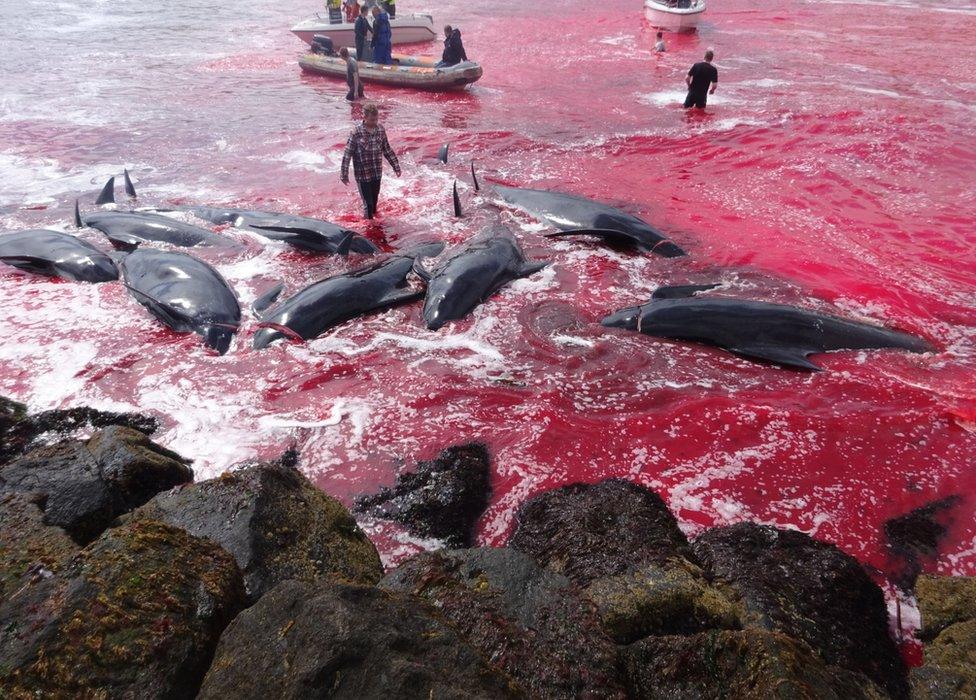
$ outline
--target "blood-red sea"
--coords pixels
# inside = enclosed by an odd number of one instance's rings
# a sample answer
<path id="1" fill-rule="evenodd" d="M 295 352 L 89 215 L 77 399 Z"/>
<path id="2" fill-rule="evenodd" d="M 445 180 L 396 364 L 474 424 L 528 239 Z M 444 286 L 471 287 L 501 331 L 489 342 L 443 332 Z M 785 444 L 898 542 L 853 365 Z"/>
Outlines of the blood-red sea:
<path id="1" fill-rule="evenodd" d="M 884 521 L 949 495 L 961 497 L 930 571 L 976 575 L 976 253 L 976 4 L 925 0 L 712 0 L 696 34 L 666 34 L 667 52 L 658 55 L 639 0 L 546 3 L 400 0 L 399 13 L 426 12 L 461 29 L 468 55 L 484 66 L 484 78 L 461 93 L 433 94 L 367 85 L 403 166 L 402 178 L 386 172 L 377 221 L 361 222 L 357 194 L 338 180 L 341 149 L 362 108 L 345 102 L 345 84 L 299 71 L 302 45 L 287 29 L 320 7 L 305 0 L 258 0 L 249 3 L 1 0 L 5 76 L 0 91 L 0 230 L 42 227 L 67 230 L 75 196 L 87 211 L 105 179 L 127 167 L 135 176 L 139 204 L 217 204 L 306 214 L 355 228 L 389 250 L 434 238 L 456 245 L 492 225 L 510 228 L 532 259 L 552 261 L 544 271 L 506 287 L 467 318 L 435 332 L 425 330 L 417 304 L 354 320 L 304 345 L 284 341 L 257 352 L 249 344 L 258 321 L 250 314 L 227 355 L 217 356 L 194 335 L 177 335 L 154 320 L 119 284 L 72 284 L 0 268 L 0 392 L 40 409 L 78 405 L 153 413 L 164 421 L 156 440 L 194 459 L 198 479 L 297 446 L 303 472 L 347 505 L 449 445 L 477 439 L 489 444 L 493 461 L 491 504 L 478 525 L 479 544 L 504 545 L 519 505 L 533 494 L 569 483 L 623 477 L 661 492 L 690 537 L 708 527 L 750 520 L 803 530 L 859 558 L 883 583 L 892 563 L 882 532 Z M 825 371 L 807 374 L 752 362 L 715 348 L 604 329 L 598 320 L 614 309 L 641 303 L 661 284 L 717 281 L 723 294 L 792 304 L 904 330 L 932 341 L 936 352 L 850 351 L 812 357 Z M 471 186 L 472 159 L 483 181 L 564 191 L 620 206 L 659 227 L 690 254 L 682 259 L 633 254 L 578 240 L 545 238 L 546 226 Z M 194 250 L 226 276 L 244 305 L 280 279 L 290 292 L 366 260 L 315 257 L 234 229 L 217 229 L 244 244 L 238 251 Z M 715 50 L 720 85 L 703 113 L 683 111 L 684 75 L 709 46 Z M 389 565 L 433 543 L 417 540 L 388 522 L 362 520 Z M 454 219 L 450 188 L 457 179 L 465 217 Z M 86 228 L 79 235 L 107 250 L 103 235 Z M 447 166 L 435 160 L 442 143 L 451 144 Z M 439 52 L 439 43 L 407 48 L 414 53 Z"/>

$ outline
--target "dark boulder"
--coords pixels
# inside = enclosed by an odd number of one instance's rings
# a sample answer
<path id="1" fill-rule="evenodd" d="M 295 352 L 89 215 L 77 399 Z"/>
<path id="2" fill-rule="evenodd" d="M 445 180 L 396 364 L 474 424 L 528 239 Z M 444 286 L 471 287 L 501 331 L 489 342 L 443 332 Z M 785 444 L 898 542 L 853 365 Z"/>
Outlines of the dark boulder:
<path id="1" fill-rule="evenodd" d="M 0 396 L 0 465 L 27 451 L 41 436 L 54 435 L 63 437 L 83 428 L 98 428 L 117 425 L 131 428 L 147 434 L 153 434 L 158 428 L 158 420 L 154 417 L 133 413 L 106 412 L 86 407 L 49 410 L 29 416 L 25 405 Z"/>
<path id="2" fill-rule="evenodd" d="M 80 549 L 61 528 L 44 525 L 42 510 L 22 494 L 0 494 L 0 601 L 7 600 L 18 590 L 36 578 L 48 577 L 60 570 L 63 561 Z"/>
<path id="3" fill-rule="evenodd" d="M 375 584 L 384 574 L 377 551 L 344 506 L 315 487 L 293 465 L 292 460 L 287 457 L 282 460 L 254 465 L 159 495 L 134 513 L 132 517 L 156 520 L 181 528 L 193 535 L 213 540 L 234 556 L 243 573 L 249 597 L 254 600 L 281 581 L 292 579 L 301 581 L 342 580 L 354 583 Z"/>
<path id="4" fill-rule="evenodd" d="M 222 637 L 212 665 L 201 688 L 199 700 L 249 699 L 348 698 L 354 700 L 373 698 L 503 698 L 520 696 L 508 678 L 488 667 L 483 659 L 427 606 L 409 597 L 389 594 L 373 588 L 340 584 L 313 584 L 290 581 L 276 586 L 230 625 Z"/>
<path id="5" fill-rule="evenodd" d="M 508 545 L 534 557 L 538 562 L 580 584 L 597 607 L 605 629 L 617 643 L 629 643 L 648 635 L 689 634 L 711 628 L 738 628 L 737 607 L 720 592 L 710 587 L 695 563 L 688 542 L 663 500 L 654 492 L 625 480 L 613 479 L 591 485 L 574 484 L 537 495 L 526 502 L 517 513 L 517 525 Z"/>
<path id="6" fill-rule="evenodd" d="M 523 504 L 516 515 L 517 526 L 508 543 L 510 547 L 528 554 L 545 567 L 563 574 L 575 582 L 586 585 L 597 579 L 631 572 L 645 564 L 666 565 L 670 558 L 691 556 L 687 540 L 678 527 L 675 518 L 657 494 L 641 486 L 619 479 L 612 479 L 595 484 L 573 484 L 537 495 Z"/>
<path id="7" fill-rule="evenodd" d="M 622 688 L 619 684 L 615 647 L 602 630 L 593 607 L 565 577 L 540 568 L 530 557 L 510 549 L 477 548 L 468 550 L 444 550 L 421 554 L 408 560 L 381 581 L 380 588 L 414 595 L 430 603 L 446 618 L 465 640 L 510 676 L 532 697 L 622 697 Z"/>
<path id="8" fill-rule="evenodd" d="M 472 544 L 476 522 L 489 503 L 491 493 L 490 480 L 490 459 L 486 446 L 479 442 L 447 448 L 435 460 L 418 462 L 414 471 L 399 475 L 393 488 L 385 488 L 375 495 L 360 497 L 356 503 L 356 510 L 376 517 L 393 520 L 405 526 L 414 536 L 439 538 L 452 547 L 466 547 Z"/>
<path id="9" fill-rule="evenodd" d="M 818 700 L 881 700 L 887 696 L 864 676 L 826 665 L 807 645 L 779 633 L 760 630 L 712 631 L 688 636 L 671 636 L 653 637 L 629 646 L 624 654 L 624 663 L 630 697 L 635 699 L 714 700 L 729 698 L 770 698 Z"/>
<path id="10" fill-rule="evenodd" d="M 947 534 L 953 521 L 954 511 L 962 499 L 958 496 L 951 496 L 932 502 L 885 522 L 883 528 L 888 547 L 895 560 L 893 569 L 888 576 L 904 590 L 912 590 L 925 563 L 934 561 L 937 557 L 940 543 Z"/>
<path id="11" fill-rule="evenodd" d="M 742 625 L 778 631 L 805 642 L 829 664 L 864 674 L 896 698 L 907 697 L 906 668 L 888 630 L 888 616 L 883 594 L 857 561 L 833 545 L 815 540 L 804 533 L 748 523 L 708 530 L 694 542 L 694 550 L 713 584 L 740 598 L 745 610 Z"/>
<path id="12" fill-rule="evenodd" d="M 88 441 L 66 440 L 50 446 L 38 448 L 0 468 L 0 492 L 15 492 L 27 495 L 44 510 L 44 523 L 62 527 L 78 542 L 84 544 L 95 538 L 118 516 L 144 503 L 154 494 L 192 480 L 193 472 L 180 456 L 150 441 L 145 434 L 127 427 L 111 426 L 97 432 Z"/>
<path id="13" fill-rule="evenodd" d="M 54 575 L 37 577 L 0 604 L 0 686 L 16 697 L 179 698 L 195 695 L 223 629 L 245 604 L 242 579 L 232 557 L 213 544 L 156 522 L 142 521 L 112 529 L 62 565 Z"/>

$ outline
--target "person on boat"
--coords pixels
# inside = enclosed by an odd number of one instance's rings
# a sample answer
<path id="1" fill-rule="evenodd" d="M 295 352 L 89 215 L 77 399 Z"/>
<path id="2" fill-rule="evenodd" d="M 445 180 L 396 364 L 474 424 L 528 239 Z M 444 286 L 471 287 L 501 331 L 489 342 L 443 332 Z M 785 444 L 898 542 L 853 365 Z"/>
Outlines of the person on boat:
<path id="1" fill-rule="evenodd" d="M 347 83 L 349 90 L 346 99 L 353 102 L 357 98 L 364 98 L 364 91 L 362 83 L 360 79 L 357 60 L 352 56 L 347 47 L 341 47 L 339 54 L 346 63 L 347 69 Z"/>
<path id="2" fill-rule="evenodd" d="M 345 19 L 347 23 L 354 23 L 360 14 L 360 4 L 358 0 L 343 0 L 343 4 L 345 8 Z"/>
<path id="3" fill-rule="evenodd" d="M 444 27 L 444 49 L 442 55 L 442 60 L 436 64 L 437 68 L 451 66 L 468 60 L 462 42 L 460 30 L 448 25 Z"/>
<path id="4" fill-rule="evenodd" d="M 369 46 L 366 41 L 367 35 L 372 32 L 372 28 L 367 20 L 365 12 L 361 12 L 355 20 L 354 29 L 356 53 L 356 58 L 361 61 L 368 61 L 372 58 L 371 54 L 367 52 Z M 364 5 L 364 0 L 358 0 L 357 4 L 361 7 Z"/>
<path id="5" fill-rule="evenodd" d="M 383 4 L 386 11 L 391 19 L 396 17 L 396 0 L 384 0 Z"/>
<path id="6" fill-rule="evenodd" d="M 683 106 L 687 109 L 693 106 L 704 109 L 706 105 L 708 94 L 714 94 L 717 87 L 718 77 L 717 69 L 712 64 L 714 53 L 712 49 L 708 49 L 704 55 L 704 61 L 696 63 L 690 69 L 686 77 L 686 82 L 688 86 L 688 93 Z"/>
<path id="7" fill-rule="evenodd" d="M 656 35 L 657 40 L 654 49 L 655 52 L 660 53 L 666 51 L 666 46 L 663 37 L 663 31 L 658 31 Z"/>
<path id="8" fill-rule="evenodd" d="M 367 103 L 363 109 L 363 122 L 353 130 L 348 138 L 340 169 L 340 179 L 343 184 L 348 184 L 348 173 L 350 160 L 352 160 L 354 173 L 363 202 L 366 219 L 373 219 L 376 212 L 381 182 L 384 155 L 398 177 L 402 174 L 397 157 L 390 145 L 384 128 L 379 123 L 379 114 L 377 106 L 373 103 Z"/>
<path id="9" fill-rule="evenodd" d="M 372 43 L 373 53 L 373 62 L 379 64 L 388 65 L 392 65 L 392 32 L 388 14 L 383 9 L 378 6 L 373 6 L 372 11 L 374 20 L 372 29 L 373 35 Z"/>

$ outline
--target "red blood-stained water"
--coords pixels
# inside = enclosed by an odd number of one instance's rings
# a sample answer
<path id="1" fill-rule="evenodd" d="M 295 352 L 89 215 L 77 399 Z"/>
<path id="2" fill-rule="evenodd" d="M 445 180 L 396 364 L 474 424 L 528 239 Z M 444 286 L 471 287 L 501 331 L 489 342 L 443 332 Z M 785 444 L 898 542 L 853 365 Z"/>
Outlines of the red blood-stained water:
<path id="1" fill-rule="evenodd" d="M 224 204 L 302 213 L 348 224 L 391 249 L 434 237 L 458 244 L 487 226 L 503 223 L 516 233 L 530 257 L 553 261 L 545 271 L 508 287 L 464 320 L 434 333 L 423 329 L 417 304 L 348 323 L 314 342 L 251 351 L 252 316 L 227 356 L 215 357 L 193 336 L 178 336 L 155 322 L 118 284 L 80 285 L 0 269 L 0 391 L 41 408 L 76 405 L 151 411 L 165 418 L 159 441 L 194 458 L 199 477 L 212 476 L 245 459 L 274 456 L 292 443 L 301 450 L 301 466 L 322 488 L 346 501 L 392 482 L 399 469 L 459 441 L 485 440 L 494 454 L 493 497 L 478 529 L 481 544 L 504 544 L 517 506 L 534 493 L 567 483 L 623 476 L 661 491 L 688 532 L 747 519 L 799 528 L 833 542 L 881 572 L 890 567 L 881 532 L 883 521 L 950 494 L 963 496 L 934 571 L 976 574 L 974 507 L 976 428 L 976 237 L 975 6 L 962 2 L 787 2 L 714 0 L 697 35 L 667 36 L 668 52 L 652 54 L 654 35 L 636 0 L 548 5 L 500 0 L 478 9 L 461 2 L 401 4 L 400 12 L 426 11 L 462 29 L 469 56 L 484 64 L 485 78 L 463 93 L 437 96 L 369 86 L 404 168 L 403 178 L 386 177 L 378 222 L 360 223 L 355 191 L 338 183 L 337 168 L 345 136 L 361 110 L 344 102 L 344 84 L 300 73 L 295 62 L 301 46 L 286 28 L 316 8 L 298 0 L 246 3 L 0 2 L 6 72 L 0 105 L 0 224 L 5 229 L 66 225 L 75 195 L 87 210 L 104 178 L 126 166 L 136 175 L 140 203 Z M 937 353 L 846 352 L 812 358 L 827 371 L 810 375 L 752 363 L 718 350 L 602 329 L 597 321 L 611 310 L 645 301 L 658 284 L 722 282 L 722 293 L 789 303 L 876 322 L 924 336 L 940 348 Z M 579 241 L 552 242 L 533 218 L 498 206 L 488 192 L 474 193 L 467 170 L 473 158 L 484 181 L 557 189 L 621 205 L 669 232 L 690 256 L 679 259 L 629 255 Z M 363 261 L 315 258 L 231 229 L 222 232 L 247 244 L 242 252 L 193 251 L 219 268 L 247 304 L 278 279 L 291 291 Z M 709 45 L 715 48 L 721 83 L 705 114 L 682 111 L 683 75 Z M 363 521 L 390 563 L 423 546 L 390 524 Z M 453 219 L 449 188 L 458 178 L 466 217 Z M 447 167 L 434 158 L 444 142 L 452 144 Z M 85 230 L 83 237 L 105 247 L 101 234 Z"/>

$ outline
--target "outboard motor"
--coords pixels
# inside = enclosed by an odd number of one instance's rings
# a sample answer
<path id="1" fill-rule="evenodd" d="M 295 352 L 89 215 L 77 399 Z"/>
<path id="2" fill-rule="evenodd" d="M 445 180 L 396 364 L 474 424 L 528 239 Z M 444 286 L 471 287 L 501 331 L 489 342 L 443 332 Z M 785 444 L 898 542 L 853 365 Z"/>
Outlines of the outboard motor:
<path id="1" fill-rule="evenodd" d="M 328 56 L 337 56 L 336 52 L 334 48 L 334 44 L 332 39 L 326 36 L 317 34 L 313 36 L 311 44 L 311 51 L 315 54 L 322 54 Z"/>

